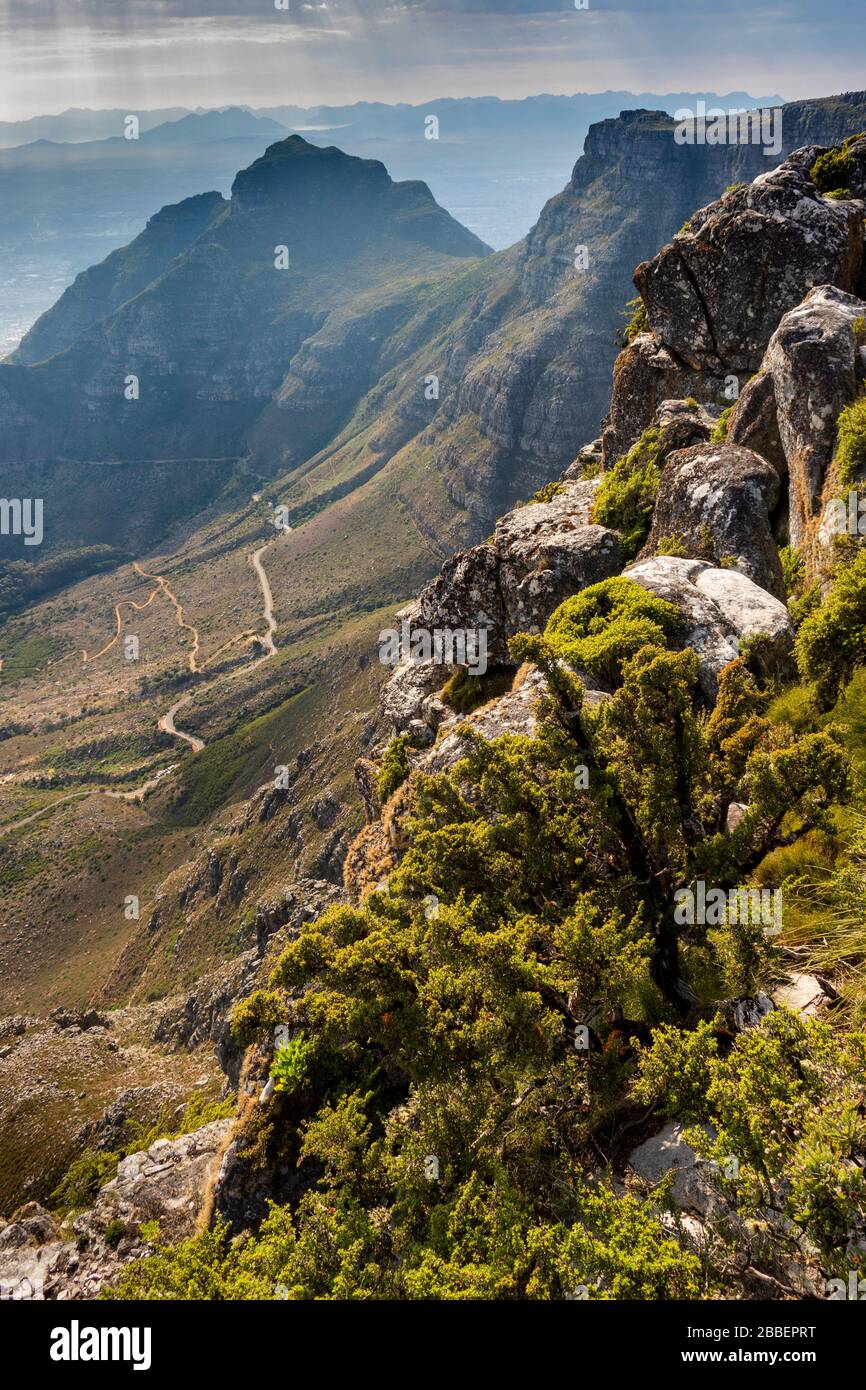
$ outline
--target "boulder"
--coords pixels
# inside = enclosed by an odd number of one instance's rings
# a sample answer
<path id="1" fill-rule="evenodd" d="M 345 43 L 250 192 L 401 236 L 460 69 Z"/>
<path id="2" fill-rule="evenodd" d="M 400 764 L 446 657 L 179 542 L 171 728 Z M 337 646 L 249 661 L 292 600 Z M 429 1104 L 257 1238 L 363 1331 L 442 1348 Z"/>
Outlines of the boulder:
<path id="1" fill-rule="evenodd" d="M 465 742 L 460 732 L 466 725 L 487 740 L 507 734 L 534 738 L 538 727 L 537 712 L 539 701 L 549 694 L 548 684 L 542 672 L 528 664 L 518 672 L 511 690 L 466 715 L 452 715 L 439 727 L 439 736 L 434 746 L 420 755 L 410 759 L 412 768 L 427 774 L 448 771 L 465 753 Z M 593 707 L 608 698 L 607 693 L 593 687 L 592 678 L 580 672 L 584 687 L 584 702 Z"/>
<path id="2" fill-rule="evenodd" d="M 785 314 L 771 339 L 761 366 L 762 375 L 771 380 L 778 432 L 789 477 L 789 528 L 792 545 L 808 543 L 820 518 L 828 484 L 832 487 L 831 463 L 835 444 L 837 419 L 841 411 L 856 395 L 864 378 L 864 354 L 853 325 L 866 314 L 866 302 L 829 284 L 813 289 L 798 306 Z"/>
<path id="3" fill-rule="evenodd" d="M 638 1146 L 629 1154 L 628 1163 L 633 1172 L 644 1182 L 655 1188 L 670 1172 L 674 1174 L 670 1191 L 673 1202 L 680 1211 L 690 1212 L 704 1219 L 728 1212 L 729 1205 L 713 1184 L 714 1167 L 705 1160 L 700 1159 L 683 1137 L 683 1128 L 679 1123 L 669 1122 L 657 1133 Z"/>
<path id="4" fill-rule="evenodd" d="M 770 525 L 770 516 L 779 498 L 780 480 L 774 468 L 753 451 L 732 445 L 703 443 L 671 453 L 663 469 L 649 537 L 641 555 L 654 555 L 664 537 L 673 537 L 697 553 L 708 551 L 717 562 L 726 556 L 736 557 L 739 570 L 763 588 L 781 598 L 785 596 L 781 567 Z"/>
<path id="5" fill-rule="evenodd" d="M 653 422 L 661 431 L 661 443 L 662 451 L 666 457 L 672 452 L 708 442 L 718 422 L 718 416 L 713 414 L 694 398 L 664 400 L 658 407 Z"/>
<path id="6" fill-rule="evenodd" d="M 608 419 L 602 438 L 604 465 L 608 469 L 626 453 L 650 424 L 663 418 L 663 412 L 667 402 L 696 400 L 720 409 L 727 403 L 724 397 L 724 376 L 694 371 L 670 351 L 654 331 L 639 334 L 618 356 L 614 365 L 612 394 Z M 698 440 L 671 440 L 671 448 L 683 447 Z M 698 412 L 694 412 L 696 422 L 704 417 Z"/>
<path id="7" fill-rule="evenodd" d="M 692 217 L 686 229 L 652 259 L 639 265 L 634 277 L 654 333 L 664 346 L 695 371 L 743 373 L 756 371 L 781 316 L 798 305 L 810 288 L 828 283 L 848 292 L 855 288 L 862 263 L 864 208 L 857 202 L 825 199 L 796 158 L 733 190 Z"/>
<path id="8" fill-rule="evenodd" d="M 32 1204 L 16 1213 L 12 1221 L 0 1229 L 0 1291 L 10 1298 L 95 1299 L 104 1284 L 115 1281 L 124 1265 L 151 1252 L 139 1229 L 142 1222 L 159 1221 L 160 1238 L 171 1245 L 194 1234 L 216 1167 L 216 1162 L 232 1120 L 216 1120 L 189 1135 L 155 1141 L 148 1149 L 121 1160 L 116 1177 L 100 1189 L 93 1207 L 73 1220 L 74 1242 L 58 1229 L 53 1216 Z"/>
<path id="9" fill-rule="evenodd" d="M 814 1017 L 823 1013 L 834 997 L 825 984 L 812 974 L 796 972 L 789 975 L 773 992 L 773 1001 L 777 1007 L 785 1007 L 804 1017 Z"/>
<path id="10" fill-rule="evenodd" d="M 741 393 L 729 419 L 726 443 L 750 449 L 762 457 L 774 467 L 782 480 L 787 481 L 788 467 L 784 449 L 779 433 L 773 376 L 762 371 L 751 378 Z"/>
<path id="11" fill-rule="evenodd" d="M 536 710 L 539 700 L 548 692 L 547 681 L 536 667 L 528 667 L 518 675 L 513 690 L 466 715 L 453 716 L 440 727 L 440 736 L 435 745 L 413 760 L 413 768 L 429 775 L 449 770 L 465 754 L 465 741 L 459 731 L 466 725 L 488 740 L 506 734 L 534 737 L 537 727 Z"/>
<path id="12" fill-rule="evenodd" d="M 379 710 L 380 716 L 391 729 L 398 732 L 407 729 L 414 720 L 432 711 L 429 697 L 439 690 L 448 678 L 449 671 L 433 661 L 417 662 L 405 661 L 396 666 L 383 687 L 380 695 Z"/>
<path id="13" fill-rule="evenodd" d="M 601 436 L 581 448 L 576 457 L 563 474 L 563 481 L 580 481 L 592 476 L 601 470 L 603 463 L 603 448 Z"/>
<path id="14" fill-rule="evenodd" d="M 793 624 L 785 605 L 738 570 L 718 568 L 701 561 L 672 556 L 655 556 L 637 562 L 625 570 L 625 576 L 680 608 L 686 623 L 684 645 L 693 648 L 699 657 L 699 677 L 702 688 L 708 699 L 714 700 L 718 689 L 718 678 L 724 666 L 737 658 L 742 640 L 762 634 L 766 639 L 767 658 L 783 668 L 793 647 L 794 633 Z"/>
<path id="15" fill-rule="evenodd" d="M 503 606 L 503 633 L 509 637 L 518 632 L 540 632 L 556 607 L 568 596 L 618 572 L 623 560 L 617 533 L 591 523 L 591 508 L 598 482 L 594 480 L 561 484 L 559 492 L 548 502 L 518 507 L 497 522 L 492 545 L 500 558 L 498 576 Z M 507 660 L 507 646 L 495 646 L 492 660 Z"/>
<path id="16" fill-rule="evenodd" d="M 618 534 L 589 520 L 598 480 L 564 480 L 551 500 L 520 505 L 499 520 L 490 541 L 453 556 L 407 612 L 411 631 L 487 631 L 487 664 L 510 664 L 508 640 L 519 632 L 541 632 L 554 609 L 568 596 L 619 572 L 623 562 Z M 447 714 L 433 694 L 444 684 L 450 671 L 434 661 L 405 661 L 395 668 L 380 697 L 380 715 L 393 730 L 406 730 L 417 718 L 438 725 Z"/>

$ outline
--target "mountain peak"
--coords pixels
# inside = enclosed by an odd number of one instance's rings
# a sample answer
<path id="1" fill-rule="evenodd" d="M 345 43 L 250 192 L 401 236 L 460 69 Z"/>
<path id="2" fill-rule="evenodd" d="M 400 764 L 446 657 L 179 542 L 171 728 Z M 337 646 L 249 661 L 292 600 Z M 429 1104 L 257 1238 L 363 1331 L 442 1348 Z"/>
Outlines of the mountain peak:
<path id="1" fill-rule="evenodd" d="M 363 190 L 379 197 L 393 184 L 383 164 L 349 155 L 334 146 L 322 147 L 312 144 L 299 135 L 294 134 L 273 144 L 247 168 L 238 173 L 232 186 L 232 199 L 236 209 L 243 211 L 318 192 L 331 199 L 336 190 L 346 196 Z"/>

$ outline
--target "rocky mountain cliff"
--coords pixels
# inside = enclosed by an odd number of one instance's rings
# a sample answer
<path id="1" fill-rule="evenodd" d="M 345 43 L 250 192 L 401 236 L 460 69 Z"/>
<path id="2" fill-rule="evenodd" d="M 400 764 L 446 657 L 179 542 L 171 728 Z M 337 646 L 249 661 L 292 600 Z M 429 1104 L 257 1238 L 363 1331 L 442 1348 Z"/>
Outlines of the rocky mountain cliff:
<path id="1" fill-rule="evenodd" d="M 161 213 L 135 243 L 93 271 L 85 272 L 34 328 L 11 363 L 0 365 L 0 428 L 4 461 L 13 471 L 9 486 L 36 473 L 46 501 L 47 544 L 106 540 L 106 508 L 88 504 L 59 520 L 72 492 L 92 503 L 107 465 L 126 464 L 112 519 L 116 531 L 128 525 L 141 535 L 165 529 L 165 512 L 148 497 L 164 460 L 176 478 L 181 516 L 232 477 L 232 463 L 252 449 L 270 477 L 307 458 L 331 438 L 358 401 L 379 380 L 394 337 L 418 309 L 419 295 L 457 262 L 485 256 L 487 248 L 446 214 L 421 183 L 393 184 L 382 165 L 314 147 L 296 136 L 279 143 L 237 176 L 229 203 L 211 194 Z M 127 488 L 130 506 L 120 504 Z"/>
<path id="2" fill-rule="evenodd" d="M 722 1277 L 738 1296 L 820 1296 L 826 1277 L 863 1250 L 862 1138 L 808 1133 L 854 1193 L 827 1243 L 808 1212 L 794 1242 L 776 1239 L 813 1150 L 779 1158 L 764 1192 L 768 1159 L 735 1190 L 715 1182 L 731 1111 L 700 1106 L 768 1054 L 778 1079 L 792 1066 L 790 1132 L 800 1136 L 800 1060 L 807 1054 L 820 1123 L 858 1100 L 860 1042 L 832 1043 L 819 1027 L 843 984 L 801 970 L 799 949 L 671 930 L 669 897 L 700 874 L 775 885 L 773 859 L 813 833 L 841 834 L 829 811 L 852 793 L 838 727 L 804 711 L 804 690 L 791 690 L 807 604 L 816 612 L 840 574 L 833 515 L 844 489 L 863 485 L 866 451 L 840 453 L 840 439 L 866 379 L 864 272 L 866 139 L 849 139 L 841 151 L 813 143 L 705 204 L 635 272 L 643 317 L 613 367 L 609 418 L 602 437 L 583 436 L 569 404 L 570 337 L 595 290 L 575 287 L 567 208 L 580 207 L 586 178 L 601 229 L 620 247 L 621 214 L 602 214 L 601 166 L 583 165 L 523 248 L 468 272 L 490 277 L 451 335 L 447 311 L 436 324 L 460 383 L 421 427 L 407 385 L 386 374 L 361 409 L 373 417 L 360 449 L 389 456 L 378 484 L 434 472 L 478 517 L 518 479 L 544 482 L 539 495 L 499 517 L 488 540 L 460 549 L 399 615 L 409 634 L 485 631 L 490 666 L 476 676 L 441 658 L 404 659 L 388 679 L 356 773 L 367 823 L 347 852 L 342 892 L 329 871 L 271 899 L 256 898 L 256 856 L 286 854 L 299 829 L 293 787 L 307 760 L 299 758 L 285 789 L 264 785 L 166 885 L 119 957 L 112 989 L 137 988 L 166 969 L 185 990 L 161 1006 L 146 1041 L 174 1056 L 213 1046 L 239 1101 L 236 1119 L 129 1154 L 71 1235 L 39 1209 L 27 1208 L 0 1233 L 0 1267 L 40 1274 L 49 1296 L 80 1296 L 147 1255 L 157 1240 L 141 1213 L 165 1214 L 168 1240 L 187 1237 L 192 1223 L 168 1220 L 179 1197 L 190 1214 L 254 1233 L 274 1198 L 302 1223 L 346 1211 L 383 1296 L 463 1296 L 478 1276 L 458 1237 L 439 1239 L 445 1214 L 494 1210 L 509 1182 L 509 1229 L 524 1233 L 525 1210 L 565 1252 L 553 1272 L 500 1273 L 510 1296 L 570 1297 L 571 1245 L 603 1155 L 619 1200 L 667 1269 L 621 1285 L 640 1297 L 714 1296 Z M 674 144 L 669 127 L 648 112 L 630 120 L 653 188 Z M 231 941 L 229 965 L 190 982 L 187 968 L 216 920 Z M 700 1051 L 701 1105 L 662 1087 L 690 1048 Z M 292 1282 L 293 1296 L 327 1296 L 356 1276 L 341 1265 Z M 130 1274 L 127 1289 L 171 1296 L 170 1255 Z M 268 166 L 239 190 L 241 207 L 253 214 L 280 175 Z M 673 1215 L 660 1222 L 651 1193 L 673 1163 Z M 580 1248 L 594 1290 L 607 1290 L 611 1267 Z M 442 1153 L 442 1197 L 418 1166 Z M 356 468 L 362 455 L 342 441 L 327 460 Z M 10 1030 L 12 1048 L 34 1045 L 31 1019 Z M 732 1254 L 721 1275 L 707 1253 L 717 1238 Z M 330 832 L 335 812 L 323 797 L 313 813 Z M 281 406 L 273 399 L 262 414 L 262 440 Z M 346 1169 L 345 1153 L 364 1153 L 361 1176 Z M 770 701 L 797 701 L 791 723 Z M 411 1236 L 400 1227 L 407 1202 L 415 1213 Z M 681 1127 L 699 1115 L 705 1138 Z"/>
<path id="3" fill-rule="evenodd" d="M 297 136 L 279 143 L 237 177 L 229 205 L 198 198 L 159 215 L 131 247 L 81 276 L 0 369 L 0 447 L 15 487 L 25 460 L 57 504 L 45 510 L 48 544 L 60 538 L 51 519 L 64 515 L 63 545 L 110 541 L 95 509 L 75 504 L 109 483 L 117 500 L 130 491 L 129 530 L 143 541 L 166 532 L 173 508 L 155 502 L 170 477 L 184 518 L 231 481 L 243 456 L 251 457 L 259 476 L 275 477 L 328 453 L 348 492 L 400 455 L 400 468 L 416 478 L 432 466 L 448 495 L 444 514 L 429 517 L 432 534 L 453 542 L 455 522 L 467 540 L 482 535 L 502 510 L 561 470 L 599 425 L 608 403 L 609 377 L 632 269 L 731 181 L 753 177 L 769 163 L 760 146 L 675 143 L 671 118 L 662 113 L 630 112 L 592 127 L 568 187 L 548 204 L 526 242 L 471 268 L 486 248 L 438 208 L 422 184 L 392 184 L 381 165 L 311 146 Z M 783 149 L 813 141 L 827 144 L 866 125 L 866 96 L 857 93 L 826 101 L 793 103 L 782 110 Z M 286 245 L 292 265 L 274 269 L 275 247 Z M 127 461 L 117 482 L 101 465 Z M 126 400 L 130 375 L 138 378 L 139 399 Z M 431 311 L 430 284 L 442 282 L 439 304 Z M 457 259 L 472 270 L 447 279 Z"/>

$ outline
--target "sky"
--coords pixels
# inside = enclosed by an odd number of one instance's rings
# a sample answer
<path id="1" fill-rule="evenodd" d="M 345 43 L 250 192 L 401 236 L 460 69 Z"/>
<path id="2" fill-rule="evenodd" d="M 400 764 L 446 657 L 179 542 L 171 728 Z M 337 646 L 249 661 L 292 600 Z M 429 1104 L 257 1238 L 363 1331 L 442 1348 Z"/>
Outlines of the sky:
<path id="1" fill-rule="evenodd" d="M 0 0 L 0 119 L 14 120 L 75 106 L 143 108 L 169 106 L 345 104 L 364 99 L 418 103 L 435 97 L 491 95 L 506 97 L 612 89 L 664 92 L 683 90 L 779 92 L 788 100 L 866 87 L 866 7 L 863 0 L 589 0 L 586 9 L 576 9 L 575 0 L 283 0 Z"/>

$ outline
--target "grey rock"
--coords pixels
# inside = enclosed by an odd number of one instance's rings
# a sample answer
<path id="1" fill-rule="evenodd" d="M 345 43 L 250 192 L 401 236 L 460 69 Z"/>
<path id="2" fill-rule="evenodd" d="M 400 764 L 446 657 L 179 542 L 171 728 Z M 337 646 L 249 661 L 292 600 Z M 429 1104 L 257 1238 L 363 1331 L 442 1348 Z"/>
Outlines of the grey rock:
<path id="1" fill-rule="evenodd" d="M 121 1160 L 116 1177 L 102 1187 L 92 1208 L 73 1219 L 74 1242 L 62 1237 L 50 1213 L 21 1210 L 0 1232 L 0 1290 L 11 1288 L 10 1296 L 66 1300 L 95 1298 L 104 1284 L 113 1282 L 127 1263 L 150 1253 L 138 1230 L 142 1222 L 159 1221 L 161 1239 L 173 1244 L 192 1235 L 217 1168 L 217 1159 L 233 1122 L 226 1119 L 215 1121 L 192 1133 L 173 1140 L 159 1140 L 146 1150 Z M 107 1228 L 120 1222 L 127 1232 L 117 1243 L 106 1241 Z M 26 1284 L 33 1292 L 22 1291 Z"/>
<path id="2" fill-rule="evenodd" d="M 636 1175 L 653 1188 L 670 1173 L 674 1174 L 671 1190 L 672 1199 L 680 1210 L 693 1213 L 703 1219 L 720 1215 L 728 1211 L 728 1204 L 713 1184 L 713 1167 L 699 1157 L 683 1138 L 683 1128 L 679 1123 L 669 1122 L 656 1134 L 634 1149 L 629 1155 L 629 1165 Z"/>
<path id="3" fill-rule="evenodd" d="M 832 284 L 845 291 L 854 290 L 862 262 L 864 209 L 859 203 L 824 199 L 796 159 L 756 178 L 751 184 L 738 187 L 693 216 L 688 227 L 650 261 L 641 264 L 634 275 L 653 330 L 663 344 L 695 370 L 738 373 L 756 370 L 782 314 L 799 304 L 808 291 L 817 285 Z"/>
<path id="4" fill-rule="evenodd" d="M 792 544 L 799 545 L 813 533 L 820 516 L 835 443 L 836 425 L 841 410 L 855 398 L 864 376 L 864 359 L 853 324 L 866 314 L 866 302 L 827 283 L 809 292 L 801 304 L 784 315 L 769 344 L 761 366 L 762 375 L 772 383 L 777 425 L 789 480 L 789 530 Z"/>
<path id="5" fill-rule="evenodd" d="M 605 468 L 609 468 L 632 447 L 647 427 L 662 418 L 661 413 L 667 402 L 692 399 L 719 410 L 728 403 L 724 397 L 725 375 L 693 369 L 667 348 L 658 335 L 652 332 L 639 334 L 619 355 L 614 366 L 613 384 L 608 422 L 602 436 Z M 683 447 L 679 441 L 672 440 L 670 448 Z M 699 413 L 695 421 L 704 418 Z"/>
<path id="6" fill-rule="evenodd" d="M 823 1013 L 833 998 L 826 985 L 815 976 L 805 972 L 792 972 L 783 983 L 776 987 L 773 992 L 773 1000 L 776 1006 L 788 1008 L 802 1017 L 815 1017 Z"/>
<path id="7" fill-rule="evenodd" d="M 739 571 L 716 568 L 704 562 L 672 556 L 656 556 L 635 563 L 624 571 L 626 577 L 679 607 L 685 619 L 684 645 L 692 647 L 698 655 L 700 683 L 707 697 L 714 701 L 718 687 L 718 678 L 724 666 L 737 658 L 742 639 L 762 634 L 766 637 L 771 653 L 783 664 L 793 647 L 794 631 L 786 606 Z"/>
<path id="8" fill-rule="evenodd" d="M 773 466 L 783 480 L 787 480 L 788 467 L 782 442 L 779 434 L 773 378 L 770 374 L 760 371 L 746 384 L 730 416 L 727 437 L 728 443 L 753 450 Z"/>
<path id="9" fill-rule="evenodd" d="M 411 629 L 487 631 L 487 663 L 510 664 L 508 640 L 518 632 L 539 633 L 556 607 L 569 595 L 618 572 L 623 561 L 618 534 L 590 521 L 597 480 L 564 481 L 552 500 L 517 507 L 498 521 L 491 541 L 454 555 L 420 595 L 410 614 Z M 432 662 L 405 662 L 396 669 L 381 693 L 380 714 L 394 730 L 406 729 L 419 718 L 436 728 L 448 712 L 429 697 L 446 681 L 449 669 Z"/>
<path id="10" fill-rule="evenodd" d="M 736 557 L 739 569 L 761 586 L 782 599 L 784 592 L 781 566 L 768 519 L 779 498 L 780 480 L 774 468 L 756 453 L 733 445 L 704 443 L 672 453 L 665 464 L 654 510 L 652 528 L 642 555 L 653 555 L 664 537 L 674 537 L 696 551 L 706 550 L 708 541 L 715 561 L 727 556 Z"/>

